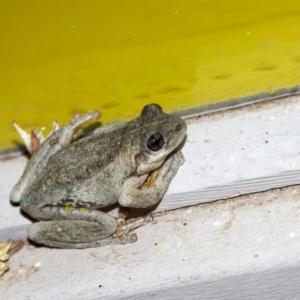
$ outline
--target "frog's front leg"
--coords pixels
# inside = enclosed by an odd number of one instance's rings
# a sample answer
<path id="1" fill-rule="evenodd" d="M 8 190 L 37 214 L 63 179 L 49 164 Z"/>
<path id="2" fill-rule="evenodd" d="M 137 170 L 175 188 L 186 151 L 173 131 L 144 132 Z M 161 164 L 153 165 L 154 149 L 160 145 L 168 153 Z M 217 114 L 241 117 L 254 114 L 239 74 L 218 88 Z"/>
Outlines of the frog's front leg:
<path id="1" fill-rule="evenodd" d="M 138 176 L 134 176 L 128 179 L 123 188 L 121 195 L 119 199 L 119 204 L 125 207 L 140 208 L 145 208 L 153 205 L 159 202 L 162 198 L 166 192 L 172 180 L 176 174 L 180 166 L 183 164 L 184 160 L 183 154 L 180 151 L 168 157 L 162 166 L 157 170 L 155 176 L 156 176 L 153 180 L 150 174 L 150 183 L 142 184 L 145 182 L 147 175 Z"/>
<path id="2" fill-rule="evenodd" d="M 127 234 L 120 236 L 120 238 L 114 236 L 117 230 L 117 222 L 114 217 L 106 213 L 96 210 L 92 210 L 87 208 L 65 207 L 56 207 L 49 206 L 41 208 L 41 214 L 55 220 L 38 222 L 31 225 L 29 229 L 28 235 L 31 240 L 47 246 L 61 248 L 75 248 L 79 249 L 84 248 L 98 247 L 110 244 L 131 243 L 136 241 L 136 237 Z"/>

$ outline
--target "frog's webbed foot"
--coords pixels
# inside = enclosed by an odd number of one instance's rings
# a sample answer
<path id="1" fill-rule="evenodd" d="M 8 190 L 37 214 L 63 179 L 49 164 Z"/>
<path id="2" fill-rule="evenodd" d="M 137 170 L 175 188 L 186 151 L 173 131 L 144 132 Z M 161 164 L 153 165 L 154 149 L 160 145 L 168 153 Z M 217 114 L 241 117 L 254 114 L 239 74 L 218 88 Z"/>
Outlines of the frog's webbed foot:
<path id="1" fill-rule="evenodd" d="M 82 114 L 77 111 L 74 113 L 73 117 L 70 122 L 70 124 L 72 127 L 74 132 L 73 137 L 73 141 L 76 140 L 84 134 L 83 129 L 82 131 L 81 126 L 92 121 L 99 119 L 101 116 L 101 112 L 98 110 L 94 110 L 84 114 Z"/>
<path id="2" fill-rule="evenodd" d="M 153 221 L 153 217 L 151 213 L 149 213 L 144 216 L 131 220 L 125 221 L 125 218 L 120 218 L 120 215 L 117 220 L 118 226 L 114 236 L 121 244 L 129 243 L 133 243 L 137 241 L 137 236 L 135 233 L 131 234 L 128 233 L 131 232 L 131 231 L 147 224 Z"/>
<path id="3" fill-rule="evenodd" d="M 89 111 L 89 112 L 85 114 L 82 114 L 77 111 L 74 113 L 73 117 L 70 122 L 70 126 L 71 124 L 75 130 L 76 129 L 84 124 L 85 124 L 98 119 L 100 118 L 101 114 L 99 110 L 98 110 Z"/>

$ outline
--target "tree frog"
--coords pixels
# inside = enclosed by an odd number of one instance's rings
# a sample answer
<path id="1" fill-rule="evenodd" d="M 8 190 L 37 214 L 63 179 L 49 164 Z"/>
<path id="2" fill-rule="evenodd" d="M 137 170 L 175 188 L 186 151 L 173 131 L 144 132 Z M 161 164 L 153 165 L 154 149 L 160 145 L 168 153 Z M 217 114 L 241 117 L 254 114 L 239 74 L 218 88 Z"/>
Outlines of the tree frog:
<path id="1" fill-rule="evenodd" d="M 95 112 L 84 116 L 73 118 L 69 125 L 62 126 L 43 142 L 33 154 L 20 180 L 15 186 L 10 194 L 10 198 L 13 203 L 20 203 L 21 209 L 40 222 L 32 223 L 27 234 L 32 241 L 51 247 L 64 248 L 87 248 L 119 243 L 134 243 L 137 239 L 136 234 L 128 234 L 132 230 L 153 220 L 151 214 L 133 220 L 125 220 L 126 216 L 122 213 L 118 219 L 100 209 L 118 203 L 121 207 L 144 208 L 151 206 L 159 202 L 166 192 L 173 178 L 184 161 L 184 157 L 178 147 L 184 140 L 187 127 L 185 121 L 179 117 L 164 113 L 159 105 L 151 104 L 144 107 L 139 117 L 129 122 L 117 122 L 99 128 L 91 135 L 72 142 L 73 136 L 81 125 L 100 116 Z"/>

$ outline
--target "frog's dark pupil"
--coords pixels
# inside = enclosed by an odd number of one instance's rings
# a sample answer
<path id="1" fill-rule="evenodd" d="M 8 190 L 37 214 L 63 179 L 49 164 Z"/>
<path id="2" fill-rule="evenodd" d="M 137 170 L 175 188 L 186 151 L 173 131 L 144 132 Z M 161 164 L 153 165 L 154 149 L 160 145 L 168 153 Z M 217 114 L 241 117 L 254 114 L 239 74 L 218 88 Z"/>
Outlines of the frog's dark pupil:
<path id="1" fill-rule="evenodd" d="M 153 151 L 157 151 L 161 149 L 162 148 L 164 144 L 164 140 L 162 135 L 158 133 L 151 135 L 149 139 L 148 140 L 147 145 L 149 149 Z"/>

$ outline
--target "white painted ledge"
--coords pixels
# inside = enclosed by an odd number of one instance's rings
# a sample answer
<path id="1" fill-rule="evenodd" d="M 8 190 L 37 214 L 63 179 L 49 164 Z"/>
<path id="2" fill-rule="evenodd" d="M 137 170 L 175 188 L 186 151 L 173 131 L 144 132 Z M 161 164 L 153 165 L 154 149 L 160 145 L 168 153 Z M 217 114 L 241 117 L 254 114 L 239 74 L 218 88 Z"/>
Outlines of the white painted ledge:
<path id="1" fill-rule="evenodd" d="M 38 248 L 27 244 L 9 260 L 11 268 L 0 283 L 1 298 L 6 299 L 111 299 L 223 299 L 299 299 L 300 289 L 300 200 L 300 186 L 278 190 L 176 210 L 156 215 L 154 222 L 137 230 L 139 239 L 135 244 L 111 246 L 81 250 L 69 250 Z M 40 262 L 40 268 L 33 267 Z"/>
<path id="2" fill-rule="evenodd" d="M 10 259 L 11 268 L 0 283 L 1 297 L 9 299 L 150 299 L 155 295 L 157 299 L 258 299 L 296 299 L 300 293 L 299 278 L 300 248 L 299 186 L 284 189 L 186 208 L 155 215 L 155 222 L 136 231 L 139 237 L 138 242 L 130 245 L 108 246 L 94 249 L 68 250 L 37 248 L 28 244 Z M 300 98 L 292 97 L 286 99 L 267 102 L 232 110 L 222 111 L 188 120 L 188 136 L 183 151 L 186 161 L 175 178 L 166 196 L 155 211 L 162 211 L 231 197 L 300 183 Z M 25 157 L 17 156 L 10 159 L 6 155 L 0 162 L 0 198 L 1 204 L 0 241 L 10 237 L 25 239 L 27 226 L 31 222 L 21 215 L 18 207 L 12 207 L 8 200 L 9 191 L 18 179 L 26 162 Z M 42 263 L 39 268 L 33 266 L 38 262 Z"/>
<path id="3" fill-rule="evenodd" d="M 214 113 L 188 119 L 188 126 L 187 141 L 183 149 L 186 161 L 175 178 L 164 200 L 159 206 L 157 212 L 195 204 L 204 203 L 241 195 L 300 183 L 300 96 L 295 96 L 280 100 L 262 102 L 239 108 Z"/>

